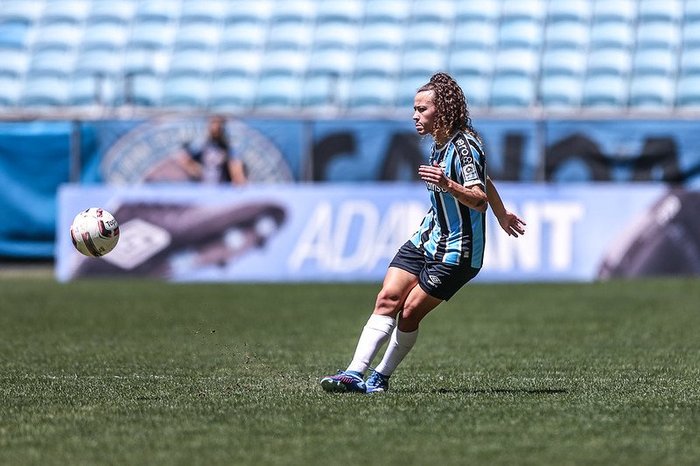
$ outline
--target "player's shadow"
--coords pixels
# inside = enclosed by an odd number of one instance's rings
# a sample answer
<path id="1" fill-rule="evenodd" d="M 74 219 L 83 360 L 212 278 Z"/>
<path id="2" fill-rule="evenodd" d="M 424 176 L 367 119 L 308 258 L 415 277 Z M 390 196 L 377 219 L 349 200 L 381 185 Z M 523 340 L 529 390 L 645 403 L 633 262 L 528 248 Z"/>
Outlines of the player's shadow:
<path id="1" fill-rule="evenodd" d="M 556 395 L 568 393 L 569 390 L 557 388 L 539 388 L 535 389 L 527 388 L 485 388 L 481 389 L 469 388 L 440 388 L 433 390 L 433 393 L 444 394 L 457 394 L 480 395 Z"/>

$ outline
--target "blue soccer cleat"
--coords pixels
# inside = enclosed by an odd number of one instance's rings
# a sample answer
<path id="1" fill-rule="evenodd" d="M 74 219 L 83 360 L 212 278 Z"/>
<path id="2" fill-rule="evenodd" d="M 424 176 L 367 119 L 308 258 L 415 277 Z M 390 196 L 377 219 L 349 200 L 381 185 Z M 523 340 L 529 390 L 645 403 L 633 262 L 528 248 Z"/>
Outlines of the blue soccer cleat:
<path id="1" fill-rule="evenodd" d="M 324 391 L 329 392 L 343 393 L 346 392 L 354 392 L 365 393 L 366 391 L 365 383 L 362 378 L 361 374 L 348 371 L 339 371 L 336 375 L 324 377 L 320 382 Z"/>
<path id="2" fill-rule="evenodd" d="M 368 378 L 366 382 L 366 393 L 384 392 L 388 391 L 389 387 L 389 376 L 386 376 L 374 370 Z"/>

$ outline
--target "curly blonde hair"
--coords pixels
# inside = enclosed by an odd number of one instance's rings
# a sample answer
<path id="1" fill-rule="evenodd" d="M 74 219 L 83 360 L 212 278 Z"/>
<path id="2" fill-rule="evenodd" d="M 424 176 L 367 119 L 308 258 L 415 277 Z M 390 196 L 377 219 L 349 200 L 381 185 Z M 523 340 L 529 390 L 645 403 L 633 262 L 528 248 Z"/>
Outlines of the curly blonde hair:
<path id="1" fill-rule="evenodd" d="M 435 127 L 433 136 L 440 139 L 447 138 L 457 131 L 467 131 L 479 138 L 478 134 L 473 128 L 467 105 L 467 100 L 461 88 L 451 76 L 443 72 L 438 72 L 431 77 L 429 82 L 419 88 L 417 92 L 434 91 L 434 103 L 436 107 L 436 112 Z"/>

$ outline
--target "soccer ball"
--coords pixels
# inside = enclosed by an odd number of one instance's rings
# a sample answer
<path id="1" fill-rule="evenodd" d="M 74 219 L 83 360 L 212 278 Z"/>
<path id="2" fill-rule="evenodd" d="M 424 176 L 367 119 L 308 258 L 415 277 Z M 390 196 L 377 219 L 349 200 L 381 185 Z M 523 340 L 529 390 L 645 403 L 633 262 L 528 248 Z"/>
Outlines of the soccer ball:
<path id="1" fill-rule="evenodd" d="M 78 251 L 82 254 L 89 257 L 100 257 L 110 252 L 117 244 L 120 236 L 119 225 L 115 218 L 110 213 L 103 209 L 93 207 L 85 210 L 76 215 L 71 225 L 70 233 L 73 244 Z"/>

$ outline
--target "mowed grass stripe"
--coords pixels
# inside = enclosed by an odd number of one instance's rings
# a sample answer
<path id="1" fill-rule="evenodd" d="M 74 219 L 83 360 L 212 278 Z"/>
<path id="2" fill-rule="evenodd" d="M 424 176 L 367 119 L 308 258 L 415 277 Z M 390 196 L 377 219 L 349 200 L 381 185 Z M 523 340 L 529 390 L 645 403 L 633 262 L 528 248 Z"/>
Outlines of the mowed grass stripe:
<path id="1" fill-rule="evenodd" d="M 0 464 L 326 464 L 330 462 L 377 462 L 381 464 L 697 464 L 700 459 L 700 337 L 700 282 L 693 280 L 652 280 L 587 284 L 472 284 L 424 321 L 418 344 L 391 380 L 391 391 L 383 396 L 329 395 L 321 392 L 317 379 L 347 365 L 372 305 L 379 284 L 324 284 L 292 285 L 169 284 L 147 281 L 86 281 L 60 285 L 47 278 L 1 279 L 0 285 Z"/>

